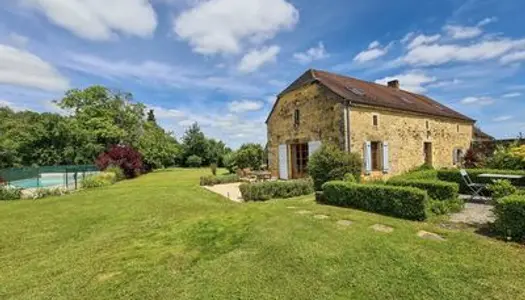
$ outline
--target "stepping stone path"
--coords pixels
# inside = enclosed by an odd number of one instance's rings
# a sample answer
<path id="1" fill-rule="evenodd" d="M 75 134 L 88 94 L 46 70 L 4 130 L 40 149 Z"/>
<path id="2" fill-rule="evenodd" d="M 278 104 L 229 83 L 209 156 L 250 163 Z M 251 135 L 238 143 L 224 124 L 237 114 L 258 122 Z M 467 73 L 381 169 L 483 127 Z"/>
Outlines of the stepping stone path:
<path id="1" fill-rule="evenodd" d="M 417 233 L 417 234 L 420 238 L 429 240 L 444 241 L 445 241 L 445 238 L 444 238 L 439 235 L 435 233 L 424 231 L 422 230 Z"/>
<path id="2" fill-rule="evenodd" d="M 302 210 L 298 211 L 295 213 L 303 215 L 307 214 L 311 214 L 313 212 L 306 210 Z"/>
<path id="3" fill-rule="evenodd" d="M 328 219 L 330 217 L 326 215 L 314 215 L 314 218 L 317 219 L 322 219 L 320 220 L 324 219 Z"/>
<path id="4" fill-rule="evenodd" d="M 343 226 L 350 226 L 353 222 L 349 220 L 340 220 L 336 222 L 338 223 L 336 224 Z"/>
<path id="5" fill-rule="evenodd" d="M 286 208 L 291 209 L 295 209 L 298 207 L 293 206 L 289 206 Z"/>
<path id="6" fill-rule="evenodd" d="M 376 224 L 370 227 L 371 228 L 376 231 L 380 232 L 389 233 L 393 232 L 394 228 L 381 224 Z"/>

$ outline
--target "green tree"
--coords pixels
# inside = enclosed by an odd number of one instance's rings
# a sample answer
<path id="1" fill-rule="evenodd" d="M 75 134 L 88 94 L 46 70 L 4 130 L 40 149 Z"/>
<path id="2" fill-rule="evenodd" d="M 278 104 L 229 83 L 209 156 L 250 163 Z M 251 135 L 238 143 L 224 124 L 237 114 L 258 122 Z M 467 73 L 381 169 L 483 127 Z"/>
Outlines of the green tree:
<path id="1" fill-rule="evenodd" d="M 242 169 L 246 168 L 250 168 L 254 170 L 259 170 L 263 164 L 264 160 L 264 148 L 259 144 L 249 143 L 247 144 L 243 144 L 240 148 L 235 154 L 235 158 L 237 167 Z"/>
<path id="2" fill-rule="evenodd" d="M 183 154 L 181 158 L 183 163 L 186 165 L 188 158 L 193 155 L 202 158 L 202 164 L 207 165 L 210 163 L 209 158 L 209 144 L 204 134 L 197 123 L 193 123 L 191 127 L 187 129 L 182 139 L 183 145 Z"/>
<path id="3" fill-rule="evenodd" d="M 143 157 L 144 163 L 154 169 L 172 166 L 174 165 L 181 151 L 180 146 L 177 142 L 176 138 L 172 136 L 172 133 L 166 131 L 151 121 L 149 121 L 144 124 L 144 133 L 140 139 L 138 148 Z"/>
<path id="4" fill-rule="evenodd" d="M 147 117 L 147 121 L 150 122 L 155 123 L 156 125 L 156 120 L 155 116 L 154 111 L 155 110 L 151 109 L 148 112 Z"/>

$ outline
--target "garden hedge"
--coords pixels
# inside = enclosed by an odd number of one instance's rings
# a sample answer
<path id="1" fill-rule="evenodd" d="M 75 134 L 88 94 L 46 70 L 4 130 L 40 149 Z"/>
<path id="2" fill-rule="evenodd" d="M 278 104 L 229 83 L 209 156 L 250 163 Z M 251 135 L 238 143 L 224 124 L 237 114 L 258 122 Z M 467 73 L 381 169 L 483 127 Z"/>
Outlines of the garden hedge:
<path id="1" fill-rule="evenodd" d="M 406 186 L 418 188 L 427 191 L 430 198 L 436 200 L 445 201 L 454 199 L 458 198 L 459 190 L 459 184 L 455 183 L 435 180 L 403 180 L 395 179 L 393 180 L 389 180 L 386 184 L 397 186 Z"/>
<path id="2" fill-rule="evenodd" d="M 322 201 L 326 204 L 345 207 L 349 207 L 401 218 L 412 220 L 423 220 L 427 218 L 427 206 L 429 199 L 427 192 L 416 188 L 384 185 L 364 184 L 356 184 L 340 181 L 333 181 L 324 184 Z"/>
<path id="3" fill-rule="evenodd" d="M 245 201 L 263 201 L 278 198 L 287 198 L 311 194 L 314 192 L 313 183 L 311 180 L 292 180 L 288 181 L 280 181 L 253 183 L 245 183 L 240 186 L 242 197 Z"/>
<path id="4" fill-rule="evenodd" d="M 511 237 L 515 241 L 521 242 L 525 241 L 525 195 L 521 194 L 515 194 L 503 198 L 496 201 L 493 211 L 496 219 L 494 225 L 497 231 L 504 237 Z"/>
<path id="5" fill-rule="evenodd" d="M 433 169 L 431 170 L 410 171 L 409 172 L 399 175 L 392 177 L 391 180 L 438 180 L 437 172 L 438 171 Z"/>
<path id="6" fill-rule="evenodd" d="M 240 182 L 240 177 L 234 174 L 232 175 L 215 176 L 211 175 L 205 176 L 200 177 L 200 185 L 203 186 L 211 186 L 219 184 L 224 184 L 231 183 Z"/>
<path id="7" fill-rule="evenodd" d="M 479 177 L 477 176 L 485 173 L 496 174 L 500 174 L 521 175 L 525 176 L 525 171 L 505 170 L 481 169 L 468 169 L 467 172 L 472 180 L 477 183 L 481 183 L 488 184 L 493 182 L 493 178 L 489 178 Z M 459 184 L 459 192 L 462 193 L 470 194 L 471 192 L 467 185 L 464 182 L 459 170 L 455 169 L 443 169 L 437 171 L 437 176 L 439 180 L 450 182 L 454 182 Z M 518 180 L 511 180 L 512 184 L 516 186 L 525 186 L 525 177 Z"/>

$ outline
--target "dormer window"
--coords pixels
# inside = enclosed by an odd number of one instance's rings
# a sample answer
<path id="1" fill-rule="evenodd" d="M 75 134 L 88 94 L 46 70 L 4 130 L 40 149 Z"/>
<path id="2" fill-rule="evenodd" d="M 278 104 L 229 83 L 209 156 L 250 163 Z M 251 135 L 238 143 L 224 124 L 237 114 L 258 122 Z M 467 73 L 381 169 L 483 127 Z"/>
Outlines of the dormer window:
<path id="1" fill-rule="evenodd" d="M 294 126 L 299 126 L 300 124 L 300 112 L 297 108 L 294 112 Z"/>

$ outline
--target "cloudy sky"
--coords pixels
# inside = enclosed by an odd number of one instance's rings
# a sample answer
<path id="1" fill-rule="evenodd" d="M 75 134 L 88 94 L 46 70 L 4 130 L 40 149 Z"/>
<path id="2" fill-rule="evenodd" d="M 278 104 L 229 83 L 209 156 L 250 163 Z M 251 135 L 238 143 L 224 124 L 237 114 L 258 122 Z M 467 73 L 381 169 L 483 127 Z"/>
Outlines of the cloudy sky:
<path id="1" fill-rule="evenodd" d="M 395 78 L 400 80 L 402 88 L 427 95 L 475 119 L 484 130 L 498 137 L 512 137 L 525 130 L 525 32 L 525 1 L 505 0 L 366 0 L 340 0 L 322 1 L 300 0 L 3 0 L 0 9 L 0 105 L 7 105 L 17 110 L 58 111 L 49 100 L 58 99 L 67 89 L 99 84 L 133 93 L 136 99 L 153 108 L 162 125 L 180 136 L 188 125 L 197 121 L 208 135 L 222 139 L 233 148 L 247 141 L 264 143 L 266 139 L 265 121 L 278 93 L 308 68 L 322 69 L 381 83 Z"/>

